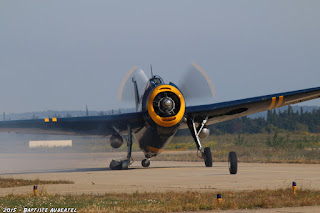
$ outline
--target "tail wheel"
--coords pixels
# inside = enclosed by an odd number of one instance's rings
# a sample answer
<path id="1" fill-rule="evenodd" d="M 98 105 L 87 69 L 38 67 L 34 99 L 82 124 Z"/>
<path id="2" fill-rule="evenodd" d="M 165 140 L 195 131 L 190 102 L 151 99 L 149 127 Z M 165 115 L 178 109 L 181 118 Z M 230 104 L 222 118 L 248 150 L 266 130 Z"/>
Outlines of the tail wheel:
<path id="1" fill-rule="evenodd" d="M 205 166 L 208 167 L 212 167 L 212 154 L 210 148 L 211 147 L 205 147 L 203 155 L 205 163 Z"/>
<path id="2" fill-rule="evenodd" d="M 230 174 L 237 174 L 237 156 L 235 152 L 229 152 L 228 162 L 229 170 Z"/>
<path id="3" fill-rule="evenodd" d="M 149 167 L 150 165 L 150 160 L 146 159 L 144 159 L 144 161 L 143 159 L 141 163 L 143 167 Z"/>

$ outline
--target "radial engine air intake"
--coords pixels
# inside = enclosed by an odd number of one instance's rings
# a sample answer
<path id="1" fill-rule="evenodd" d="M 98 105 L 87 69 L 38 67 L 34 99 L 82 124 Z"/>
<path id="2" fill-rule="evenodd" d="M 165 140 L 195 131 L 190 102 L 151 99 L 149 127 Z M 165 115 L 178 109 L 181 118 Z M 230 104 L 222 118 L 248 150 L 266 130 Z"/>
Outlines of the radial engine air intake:
<path id="1" fill-rule="evenodd" d="M 160 85 L 153 90 L 150 95 L 148 101 L 148 112 L 153 121 L 157 124 L 164 127 L 170 127 L 175 125 L 179 123 L 183 117 L 185 110 L 185 102 L 184 98 L 179 90 L 173 86 L 169 85 Z"/>

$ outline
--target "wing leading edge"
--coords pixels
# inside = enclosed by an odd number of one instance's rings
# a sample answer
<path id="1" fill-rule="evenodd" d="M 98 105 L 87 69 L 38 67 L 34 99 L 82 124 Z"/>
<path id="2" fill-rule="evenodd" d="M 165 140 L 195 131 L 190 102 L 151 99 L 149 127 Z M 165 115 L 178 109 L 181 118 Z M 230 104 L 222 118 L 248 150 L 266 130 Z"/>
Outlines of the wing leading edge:
<path id="1" fill-rule="evenodd" d="M 29 134 L 49 134 L 72 135 L 95 135 L 106 136 L 114 133 L 113 127 L 115 127 L 121 131 L 126 131 L 128 123 L 134 131 L 144 126 L 143 112 L 136 112 L 116 115 L 98 116 L 75 117 L 69 118 L 54 118 L 27 120 L 7 121 L 0 122 L 0 132 L 24 133 Z M 204 118 L 208 117 L 208 125 L 213 124 L 256 113 L 277 108 L 279 107 L 302 102 L 318 98 L 320 97 L 320 87 L 313 88 L 269 95 L 250 98 L 226 102 L 211 104 L 207 105 L 193 106 L 186 107 L 185 117 L 192 118 L 197 122 L 201 122 Z M 188 125 L 182 125 L 181 128 L 186 128 Z"/>
<path id="2" fill-rule="evenodd" d="M 313 88 L 274 94 L 244 99 L 232 101 L 206 105 L 194 106 L 190 106 L 186 108 L 186 116 L 194 118 L 194 120 L 200 122 L 206 117 L 208 117 L 208 125 L 213 124 L 256 113 L 269 110 L 288 105 L 302 102 L 318 98 L 320 98 L 320 87 Z"/>
<path id="3" fill-rule="evenodd" d="M 0 122 L 0 132 L 24 133 L 27 134 L 48 134 L 71 135 L 97 135 L 104 136 L 109 135 L 115 133 L 112 127 L 115 127 L 121 131 L 127 131 L 127 125 L 130 124 L 132 129 L 137 129 L 142 127 L 144 123 L 142 113 L 137 112 L 135 113 L 130 113 L 114 115 L 98 116 L 75 117 L 67 118 L 51 118 L 28 120 L 6 121 Z"/>

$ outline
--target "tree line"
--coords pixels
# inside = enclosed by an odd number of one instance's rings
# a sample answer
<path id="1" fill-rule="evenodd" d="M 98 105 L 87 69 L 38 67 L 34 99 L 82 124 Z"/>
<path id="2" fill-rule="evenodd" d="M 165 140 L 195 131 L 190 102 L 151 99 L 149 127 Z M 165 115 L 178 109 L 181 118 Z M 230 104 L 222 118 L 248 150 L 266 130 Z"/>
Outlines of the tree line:
<path id="1" fill-rule="evenodd" d="M 249 134 L 261 133 L 265 133 L 278 132 L 279 130 L 296 131 L 318 133 L 320 133 L 320 109 L 314 109 L 310 112 L 304 112 L 302 106 L 299 111 L 294 112 L 290 104 L 287 109 L 283 111 L 277 110 L 272 110 L 268 111 L 266 118 L 262 117 L 254 118 L 244 117 L 212 125 L 208 127 L 213 134 L 223 134 L 227 133 L 234 134 L 251 133 Z"/>

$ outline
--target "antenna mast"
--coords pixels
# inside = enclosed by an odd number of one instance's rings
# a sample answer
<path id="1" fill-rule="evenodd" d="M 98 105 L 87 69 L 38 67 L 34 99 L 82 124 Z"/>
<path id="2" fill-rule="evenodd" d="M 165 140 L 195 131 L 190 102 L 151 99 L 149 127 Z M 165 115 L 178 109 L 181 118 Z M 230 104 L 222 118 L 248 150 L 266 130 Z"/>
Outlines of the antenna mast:
<path id="1" fill-rule="evenodd" d="M 152 78 L 154 77 L 152 69 L 152 65 L 150 63 L 150 66 Z"/>

